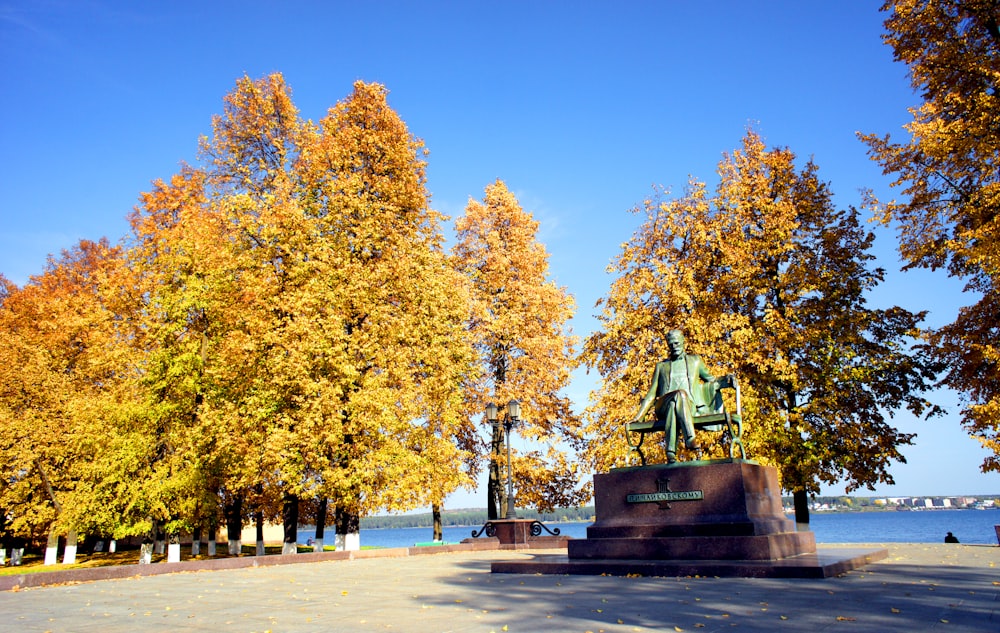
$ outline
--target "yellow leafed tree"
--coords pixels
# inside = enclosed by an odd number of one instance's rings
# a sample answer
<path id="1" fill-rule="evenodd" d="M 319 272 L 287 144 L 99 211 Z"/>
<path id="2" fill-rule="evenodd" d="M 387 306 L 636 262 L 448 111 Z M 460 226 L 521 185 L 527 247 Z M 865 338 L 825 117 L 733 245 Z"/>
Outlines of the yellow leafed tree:
<path id="1" fill-rule="evenodd" d="M 482 379 L 469 385 L 469 401 L 476 411 L 482 412 L 490 401 L 502 407 L 514 398 L 521 402 L 523 422 L 515 431 L 530 440 L 543 443 L 547 448 L 520 453 L 513 467 L 519 503 L 545 510 L 576 505 L 584 500 L 588 490 L 580 488 L 575 460 L 567 460 L 566 449 L 580 446 L 579 420 L 560 391 L 568 384 L 575 340 L 566 326 L 575 308 L 571 295 L 548 278 L 548 253 L 537 240 L 538 222 L 524 210 L 502 180 L 487 186 L 483 202 L 469 200 L 464 216 L 457 220 L 458 242 L 454 249 L 458 267 L 472 284 L 472 314 L 470 327 L 482 370 Z M 501 448 L 504 442 L 502 426 L 487 428 L 491 438 L 488 454 L 488 517 L 496 520 L 508 503 L 501 477 Z"/>
<path id="2" fill-rule="evenodd" d="M 82 241 L 59 258 L 51 258 L 45 271 L 19 289 L 0 275 L 0 414 L 4 421 L 4 441 L 0 449 L 0 504 L 14 536 L 38 540 L 48 533 L 88 532 L 110 530 L 115 521 L 93 493 L 100 480 L 92 466 L 107 453 L 108 431 L 116 408 L 131 399 L 122 379 L 127 373 L 115 351 L 114 324 L 116 315 L 105 302 L 103 292 L 115 274 L 121 252 L 104 241 L 97 242 Z"/>
<path id="3" fill-rule="evenodd" d="M 219 494 L 244 473 L 242 457 L 259 436 L 236 415 L 221 421 L 210 413 L 231 397 L 233 382 L 226 383 L 225 369 L 238 362 L 228 351 L 227 341 L 232 338 L 232 318 L 247 315 L 242 305 L 243 281 L 233 267 L 230 233 L 231 227 L 210 202 L 206 173 L 187 166 L 168 182 L 156 181 L 152 190 L 140 195 L 140 204 L 130 217 L 132 229 L 126 254 L 131 275 L 128 287 L 138 306 L 126 323 L 131 329 L 125 338 L 141 360 L 136 378 L 145 396 L 143 412 L 128 426 L 115 434 L 132 445 L 149 445 L 150 457 L 139 462 L 148 469 L 140 472 L 119 472 L 113 479 L 131 479 L 145 483 L 127 501 L 134 520 L 151 520 L 166 527 L 169 533 L 212 526 L 219 511 Z M 136 438 L 137 420 L 143 420 L 141 436 Z"/>
<path id="4" fill-rule="evenodd" d="M 968 402 L 962 420 L 964 428 L 990 452 L 981 466 L 983 471 L 1000 471 L 1000 326 L 1000 153 L 1000 4 L 995 0 L 909 0 L 885 3 L 881 10 L 888 12 L 884 40 L 893 48 L 896 60 L 907 64 L 913 87 L 922 95 L 923 103 L 910 111 L 914 119 L 905 127 L 910 136 L 904 143 L 893 142 L 889 136 L 862 135 L 872 156 L 894 180 L 904 197 L 899 201 L 873 201 L 882 222 L 898 227 L 899 249 L 908 267 L 945 268 L 951 276 L 965 280 L 972 304 L 961 308 L 955 320 L 929 334 L 937 359 L 947 368 L 942 382 L 956 390 Z"/>
<path id="5" fill-rule="evenodd" d="M 159 481 L 174 481 L 172 499 L 159 513 L 181 525 L 211 517 L 220 499 L 236 533 L 248 511 L 262 520 L 283 518 L 287 543 L 294 543 L 300 501 L 321 508 L 330 497 L 343 521 L 337 533 L 356 531 L 359 515 L 380 509 L 403 510 L 440 501 L 458 486 L 472 484 L 472 431 L 460 386 L 475 369 L 464 329 L 466 302 L 464 279 L 453 270 L 442 247 L 439 215 L 428 207 L 422 146 L 388 105 L 384 87 L 358 82 L 352 96 L 333 107 L 318 125 L 301 119 L 280 74 L 257 80 L 244 77 L 226 98 L 224 112 L 213 120 L 213 136 L 202 141 L 203 168 L 189 168 L 147 194 L 133 220 L 134 245 L 130 252 L 143 281 L 143 325 L 150 361 L 143 378 L 165 442 L 163 464 L 172 464 Z"/>
<path id="6" fill-rule="evenodd" d="M 380 509 L 405 510 L 424 504 L 439 505 L 456 487 L 472 485 L 473 433 L 461 385 L 474 370 L 472 349 L 464 328 L 467 302 L 466 284 L 449 263 L 439 226 L 444 216 L 429 207 L 423 146 L 387 102 L 388 91 L 382 85 L 357 82 L 351 95 L 329 110 L 303 148 L 299 169 L 304 192 L 302 203 L 317 241 L 309 260 L 316 323 L 323 323 L 327 363 L 320 374 L 333 409 L 323 428 L 324 445 L 339 447 L 337 457 L 325 460 L 321 484 L 337 502 L 338 533 L 357 531 L 357 516 Z"/>

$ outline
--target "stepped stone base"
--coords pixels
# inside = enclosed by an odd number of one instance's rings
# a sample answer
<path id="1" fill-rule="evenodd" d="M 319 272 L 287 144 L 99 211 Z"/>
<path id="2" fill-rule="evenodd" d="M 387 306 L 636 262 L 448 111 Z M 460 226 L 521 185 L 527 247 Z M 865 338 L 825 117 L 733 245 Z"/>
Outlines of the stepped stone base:
<path id="1" fill-rule="evenodd" d="M 813 532 L 796 530 L 794 522 L 784 516 L 776 470 L 748 460 L 729 459 L 710 462 L 691 462 L 615 470 L 594 477 L 596 522 L 587 529 L 587 539 L 570 539 L 566 556 L 538 556 L 532 561 L 509 561 L 493 563 L 492 572 L 502 573 L 700 575 L 767 577 L 823 577 L 838 574 L 887 556 L 886 550 L 830 550 L 818 555 Z"/>
<path id="2" fill-rule="evenodd" d="M 770 561 L 706 560 L 574 559 L 561 555 L 536 555 L 530 560 L 493 562 L 490 569 L 494 573 L 570 575 L 653 576 L 677 577 L 686 576 L 768 578 L 823 578 L 836 576 L 886 558 L 888 554 L 886 549 L 840 548 L 820 548 L 816 553 L 806 554 Z"/>

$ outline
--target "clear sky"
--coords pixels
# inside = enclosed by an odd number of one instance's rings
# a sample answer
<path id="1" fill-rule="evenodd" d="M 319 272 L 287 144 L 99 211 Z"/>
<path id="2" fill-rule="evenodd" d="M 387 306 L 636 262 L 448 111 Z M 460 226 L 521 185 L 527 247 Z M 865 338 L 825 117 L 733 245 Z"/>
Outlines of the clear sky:
<path id="1" fill-rule="evenodd" d="M 573 327 L 583 337 L 595 328 L 593 303 L 607 292 L 611 280 L 604 270 L 641 219 L 627 212 L 660 184 L 680 194 L 690 174 L 712 183 L 721 153 L 737 147 L 748 125 L 757 128 L 770 146 L 788 146 L 803 160 L 813 156 L 840 206 L 859 205 L 862 187 L 887 195 L 889 182 L 856 137 L 856 131 L 901 134 L 910 107 L 918 104 L 904 66 L 892 61 L 891 50 L 882 43 L 881 1 L 815 2 L 769 0 L 621 2 L 554 1 L 542 2 L 306 2 L 224 1 L 0 0 L 0 272 L 20 285 L 43 269 L 47 256 L 86 238 L 119 240 L 127 232 L 126 216 L 154 179 L 171 177 L 183 161 L 195 163 L 198 137 L 210 133 L 210 121 L 239 77 L 283 73 L 303 116 L 315 120 L 351 92 L 354 80 L 377 81 L 388 87 L 390 104 L 430 149 L 428 175 L 433 206 L 455 218 L 491 182 L 500 177 L 541 223 L 540 239 L 550 251 L 552 276 L 575 296 L 580 310 Z M 1000 493 L 1000 475 L 979 473 L 985 451 L 959 428 L 956 394 L 942 392 L 934 397 L 949 408 L 949 416 L 925 423 L 902 413 L 895 418 L 901 429 L 918 433 L 917 445 L 903 449 L 909 463 L 893 466 L 896 486 L 879 486 L 877 494 L 897 496 Z M 961 285 L 939 273 L 900 272 L 892 232 L 880 231 L 876 251 L 889 276 L 870 304 L 930 311 L 926 325 L 948 323 L 963 300 Z M 568 393 L 581 411 L 596 379 L 579 371 Z M 455 495 L 451 507 L 485 506 L 484 495 Z M 842 494 L 841 486 L 824 488 L 825 494 Z"/>

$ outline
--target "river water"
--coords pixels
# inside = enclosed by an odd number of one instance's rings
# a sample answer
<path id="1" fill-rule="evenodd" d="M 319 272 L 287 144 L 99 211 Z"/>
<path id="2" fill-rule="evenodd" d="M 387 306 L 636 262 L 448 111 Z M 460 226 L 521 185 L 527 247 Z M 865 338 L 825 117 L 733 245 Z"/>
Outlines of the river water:
<path id="1" fill-rule="evenodd" d="M 839 543 L 880 543 L 897 542 L 920 543 L 941 543 L 948 531 L 952 532 L 962 543 L 998 545 L 998 541 L 994 526 L 1000 524 L 1000 509 L 982 510 L 923 510 L 919 511 L 821 512 L 811 513 L 810 528 L 815 532 L 817 542 L 822 544 Z M 432 528 L 361 529 L 361 545 L 367 547 L 407 547 L 432 540 Z M 561 534 L 584 539 L 589 522 L 547 523 L 548 528 L 558 528 Z M 458 543 L 480 527 L 444 527 L 444 542 Z M 298 530 L 298 541 L 304 544 L 315 534 L 312 530 Z M 326 544 L 333 544 L 334 532 L 328 528 L 325 535 Z"/>

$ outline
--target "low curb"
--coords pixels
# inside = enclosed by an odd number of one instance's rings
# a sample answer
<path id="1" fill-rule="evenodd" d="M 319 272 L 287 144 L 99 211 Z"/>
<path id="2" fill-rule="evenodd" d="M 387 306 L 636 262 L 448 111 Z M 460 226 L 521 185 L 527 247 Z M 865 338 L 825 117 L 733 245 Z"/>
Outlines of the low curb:
<path id="1" fill-rule="evenodd" d="M 502 546 L 497 538 L 483 538 L 470 543 L 347 551 L 313 552 L 283 555 L 245 556 L 166 563 L 121 565 L 56 571 L 15 574 L 0 577 L 0 591 L 15 591 L 26 588 L 178 573 L 184 573 L 319 562 L 382 558 L 394 558 L 460 552 L 499 550 Z"/>

